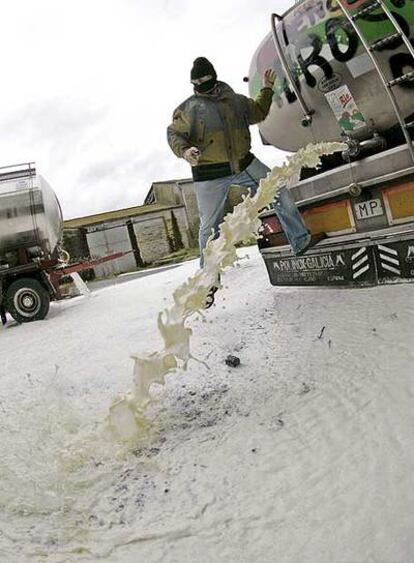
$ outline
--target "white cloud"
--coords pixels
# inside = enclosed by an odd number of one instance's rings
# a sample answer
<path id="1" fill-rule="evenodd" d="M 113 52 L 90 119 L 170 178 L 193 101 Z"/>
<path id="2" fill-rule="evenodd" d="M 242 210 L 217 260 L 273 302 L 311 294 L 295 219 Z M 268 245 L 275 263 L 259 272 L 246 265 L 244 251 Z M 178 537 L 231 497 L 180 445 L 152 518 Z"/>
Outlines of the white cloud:
<path id="1" fill-rule="evenodd" d="M 173 109 L 190 94 L 189 74 L 193 59 L 201 55 L 210 57 L 221 79 L 227 81 L 239 92 L 248 93 L 242 78 L 247 74 L 253 52 L 270 28 L 270 13 L 275 10 L 275 0 L 257 0 L 254 4 L 249 0 L 212 0 L 204 4 L 191 0 L 36 0 L 16 0 L 3 6 L 0 45 L 2 56 L 2 86 L 0 90 L 0 143 L 1 165 L 36 160 L 39 170 L 53 186 L 61 202 L 65 218 L 140 204 L 153 181 L 190 176 L 188 166 L 172 154 L 166 142 L 166 131 Z M 263 147 L 255 133 L 254 146 L 255 153 L 270 165 L 280 160 L 280 153 L 273 148 Z M 278 3 L 278 10 L 283 12 L 292 2 L 288 0 Z"/>

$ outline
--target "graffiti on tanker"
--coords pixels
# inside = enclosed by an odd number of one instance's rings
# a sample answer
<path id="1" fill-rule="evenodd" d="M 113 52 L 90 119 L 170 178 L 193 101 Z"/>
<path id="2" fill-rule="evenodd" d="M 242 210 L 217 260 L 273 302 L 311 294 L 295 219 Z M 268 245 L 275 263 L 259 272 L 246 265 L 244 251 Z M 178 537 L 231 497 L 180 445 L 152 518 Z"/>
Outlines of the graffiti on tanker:
<path id="1" fill-rule="evenodd" d="M 334 69 L 334 61 L 347 64 L 364 51 L 357 34 L 343 13 L 336 0 L 309 0 L 297 5 L 284 18 L 283 37 L 291 63 L 293 74 L 296 78 L 297 88 L 301 88 L 299 77 L 303 77 L 308 87 L 314 88 L 318 86 L 324 92 L 335 89 L 340 85 L 341 77 Z M 389 65 L 390 78 L 397 78 L 408 71 L 414 70 L 414 60 L 406 49 L 403 53 L 399 48 L 404 44 L 400 36 L 377 50 L 385 52 L 386 61 Z M 385 13 L 378 9 L 360 17 L 358 23 L 361 32 L 368 41 L 372 42 L 392 34 L 395 30 Z M 403 31 L 414 46 L 414 0 L 385 0 Z M 281 94 L 284 93 L 288 102 L 293 103 L 297 100 L 285 77 L 278 81 L 276 92 L 278 105 L 283 105 Z M 363 0 L 346 0 L 345 5 L 351 13 L 366 2 Z M 413 89 L 414 82 L 408 82 L 401 86 Z"/>

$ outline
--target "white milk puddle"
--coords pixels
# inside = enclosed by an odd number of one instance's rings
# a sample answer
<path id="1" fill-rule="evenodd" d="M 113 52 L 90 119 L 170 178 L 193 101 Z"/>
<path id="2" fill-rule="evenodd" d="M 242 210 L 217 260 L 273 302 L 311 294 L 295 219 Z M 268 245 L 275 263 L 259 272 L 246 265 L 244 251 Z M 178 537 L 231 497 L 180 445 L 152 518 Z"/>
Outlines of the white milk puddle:
<path id="1" fill-rule="evenodd" d="M 50 561 L 69 561 L 76 557 L 107 557 L 116 546 L 128 543 L 131 525 L 137 527 L 142 509 L 156 487 L 164 487 L 155 462 L 159 449 L 151 424 L 150 412 L 152 407 L 150 389 L 154 383 L 164 384 L 166 375 L 186 368 L 191 357 L 190 342 L 192 330 L 185 324 L 193 314 L 202 310 L 209 289 L 223 269 L 233 265 L 237 259 L 235 245 L 250 238 L 260 228 L 258 213 L 275 199 L 280 188 L 303 167 L 317 167 L 320 162 L 320 156 L 343 150 L 341 143 L 322 143 L 301 150 L 280 167 L 275 167 L 262 182 L 255 197 L 248 196 L 225 218 L 219 238 L 210 241 L 205 252 L 205 266 L 173 293 L 174 305 L 158 315 L 158 328 L 164 343 L 163 349 L 147 355 L 137 355 L 134 359 L 134 387 L 131 393 L 114 401 L 105 425 L 96 422 L 94 430 L 90 414 L 83 405 L 72 402 L 53 380 L 34 382 L 29 380 L 23 396 L 9 400 L 7 405 L 0 404 L 0 437 L 3 447 L 0 465 L 0 560 L 22 562 L 33 557 Z M 141 444 L 139 451 L 132 452 L 137 443 Z"/>
<path id="2" fill-rule="evenodd" d="M 134 381 L 134 390 L 128 395 L 114 402 L 111 408 L 108 423 L 115 436 L 125 442 L 134 441 L 145 433 L 147 426 L 145 416 L 145 409 L 151 399 L 150 394 L 151 385 L 155 383 L 164 384 L 166 375 L 177 370 L 186 370 L 188 362 L 192 357 L 190 351 L 190 339 L 193 331 L 185 326 L 188 318 L 203 310 L 206 297 L 210 288 L 216 281 L 220 273 L 227 267 L 234 266 L 237 259 L 236 244 L 247 241 L 253 236 L 257 235 L 260 225 L 259 212 L 268 206 L 277 198 L 279 190 L 293 177 L 299 174 L 302 168 L 315 168 L 320 165 L 320 157 L 344 150 L 344 143 L 321 143 L 314 145 L 309 145 L 292 156 L 280 167 L 273 168 L 265 178 L 261 180 L 256 195 L 252 197 L 248 195 L 232 212 L 226 216 L 221 226 L 219 238 L 208 242 L 204 256 L 204 267 L 174 291 L 174 305 L 158 314 L 158 329 L 164 342 L 164 349 L 145 356 L 135 356 Z"/>

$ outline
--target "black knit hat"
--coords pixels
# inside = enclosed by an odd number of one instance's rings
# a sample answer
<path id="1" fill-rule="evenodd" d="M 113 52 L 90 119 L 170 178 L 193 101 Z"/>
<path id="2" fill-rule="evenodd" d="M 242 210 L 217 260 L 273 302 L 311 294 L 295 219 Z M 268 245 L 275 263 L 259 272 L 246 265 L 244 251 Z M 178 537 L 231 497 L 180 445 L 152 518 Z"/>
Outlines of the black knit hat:
<path id="1" fill-rule="evenodd" d="M 215 79 L 217 79 L 217 75 L 215 70 L 213 66 L 207 58 L 203 57 L 199 57 L 194 60 L 193 66 L 191 70 L 191 81 L 197 79 L 203 78 L 205 76 L 211 75 Z"/>
<path id="2" fill-rule="evenodd" d="M 212 89 L 215 85 L 217 80 L 217 74 L 213 66 L 207 58 L 203 57 L 198 57 L 194 61 L 190 76 L 195 89 L 198 92 L 207 92 Z M 202 79 L 206 78 L 206 80 Z"/>

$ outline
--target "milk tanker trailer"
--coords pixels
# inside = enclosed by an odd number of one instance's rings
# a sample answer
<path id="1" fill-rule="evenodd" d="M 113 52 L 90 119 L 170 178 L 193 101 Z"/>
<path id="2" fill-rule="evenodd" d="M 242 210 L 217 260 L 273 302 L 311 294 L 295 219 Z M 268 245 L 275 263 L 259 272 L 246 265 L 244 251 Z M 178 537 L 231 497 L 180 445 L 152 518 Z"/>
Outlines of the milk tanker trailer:
<path id="1" fill-rule="evenodd" d="M 296 259 L 290 252 L 273 211 L 261 214 L 263 236 L 259 241 L 259 247 L 267 267 L 271 283 L 275 285 L 370 285 L 414 278 L 414 0 L 301 0 L 283 15 L 272 14 L 268 33 L 253 57 L 249 75 L 250 95 L 255 96 L 260 88 L 260 79 L 266 68 L 272 67 L 278 75 L 271 111 L 259 128 L 263 142 L 287 151 L 295 151 L 309 143 L 321 141 L 344 141 L 348 147 L 343 154 L 325 158 L 319 171 L 304 170 L 291 189 L 307 225 L 312 233 L 325 232 L 327 237 L 304 256 Z"/>
<path id="2" fill-rule="evenodd" d="M 50 301 L 64 298 L 60 290 L 59 280 L 63 276 L 74 275 L 79 287 L 83 282 L 76 275 L 79 271 L 91 268 L 104 262 L 122 257 L 129 252 L 119 252 L 98 258 L 69 264 L 70 257 L 62 247 L 63 221 L 61 209 L 55 193 L 43 177 L 37 173 L 33 163 L 27 163 L 0 168 L 0 319 L 6 324 L 6 313 L 10 314 L 17 322 L 21 323 L 44 319 L 49 311 Z"/>

